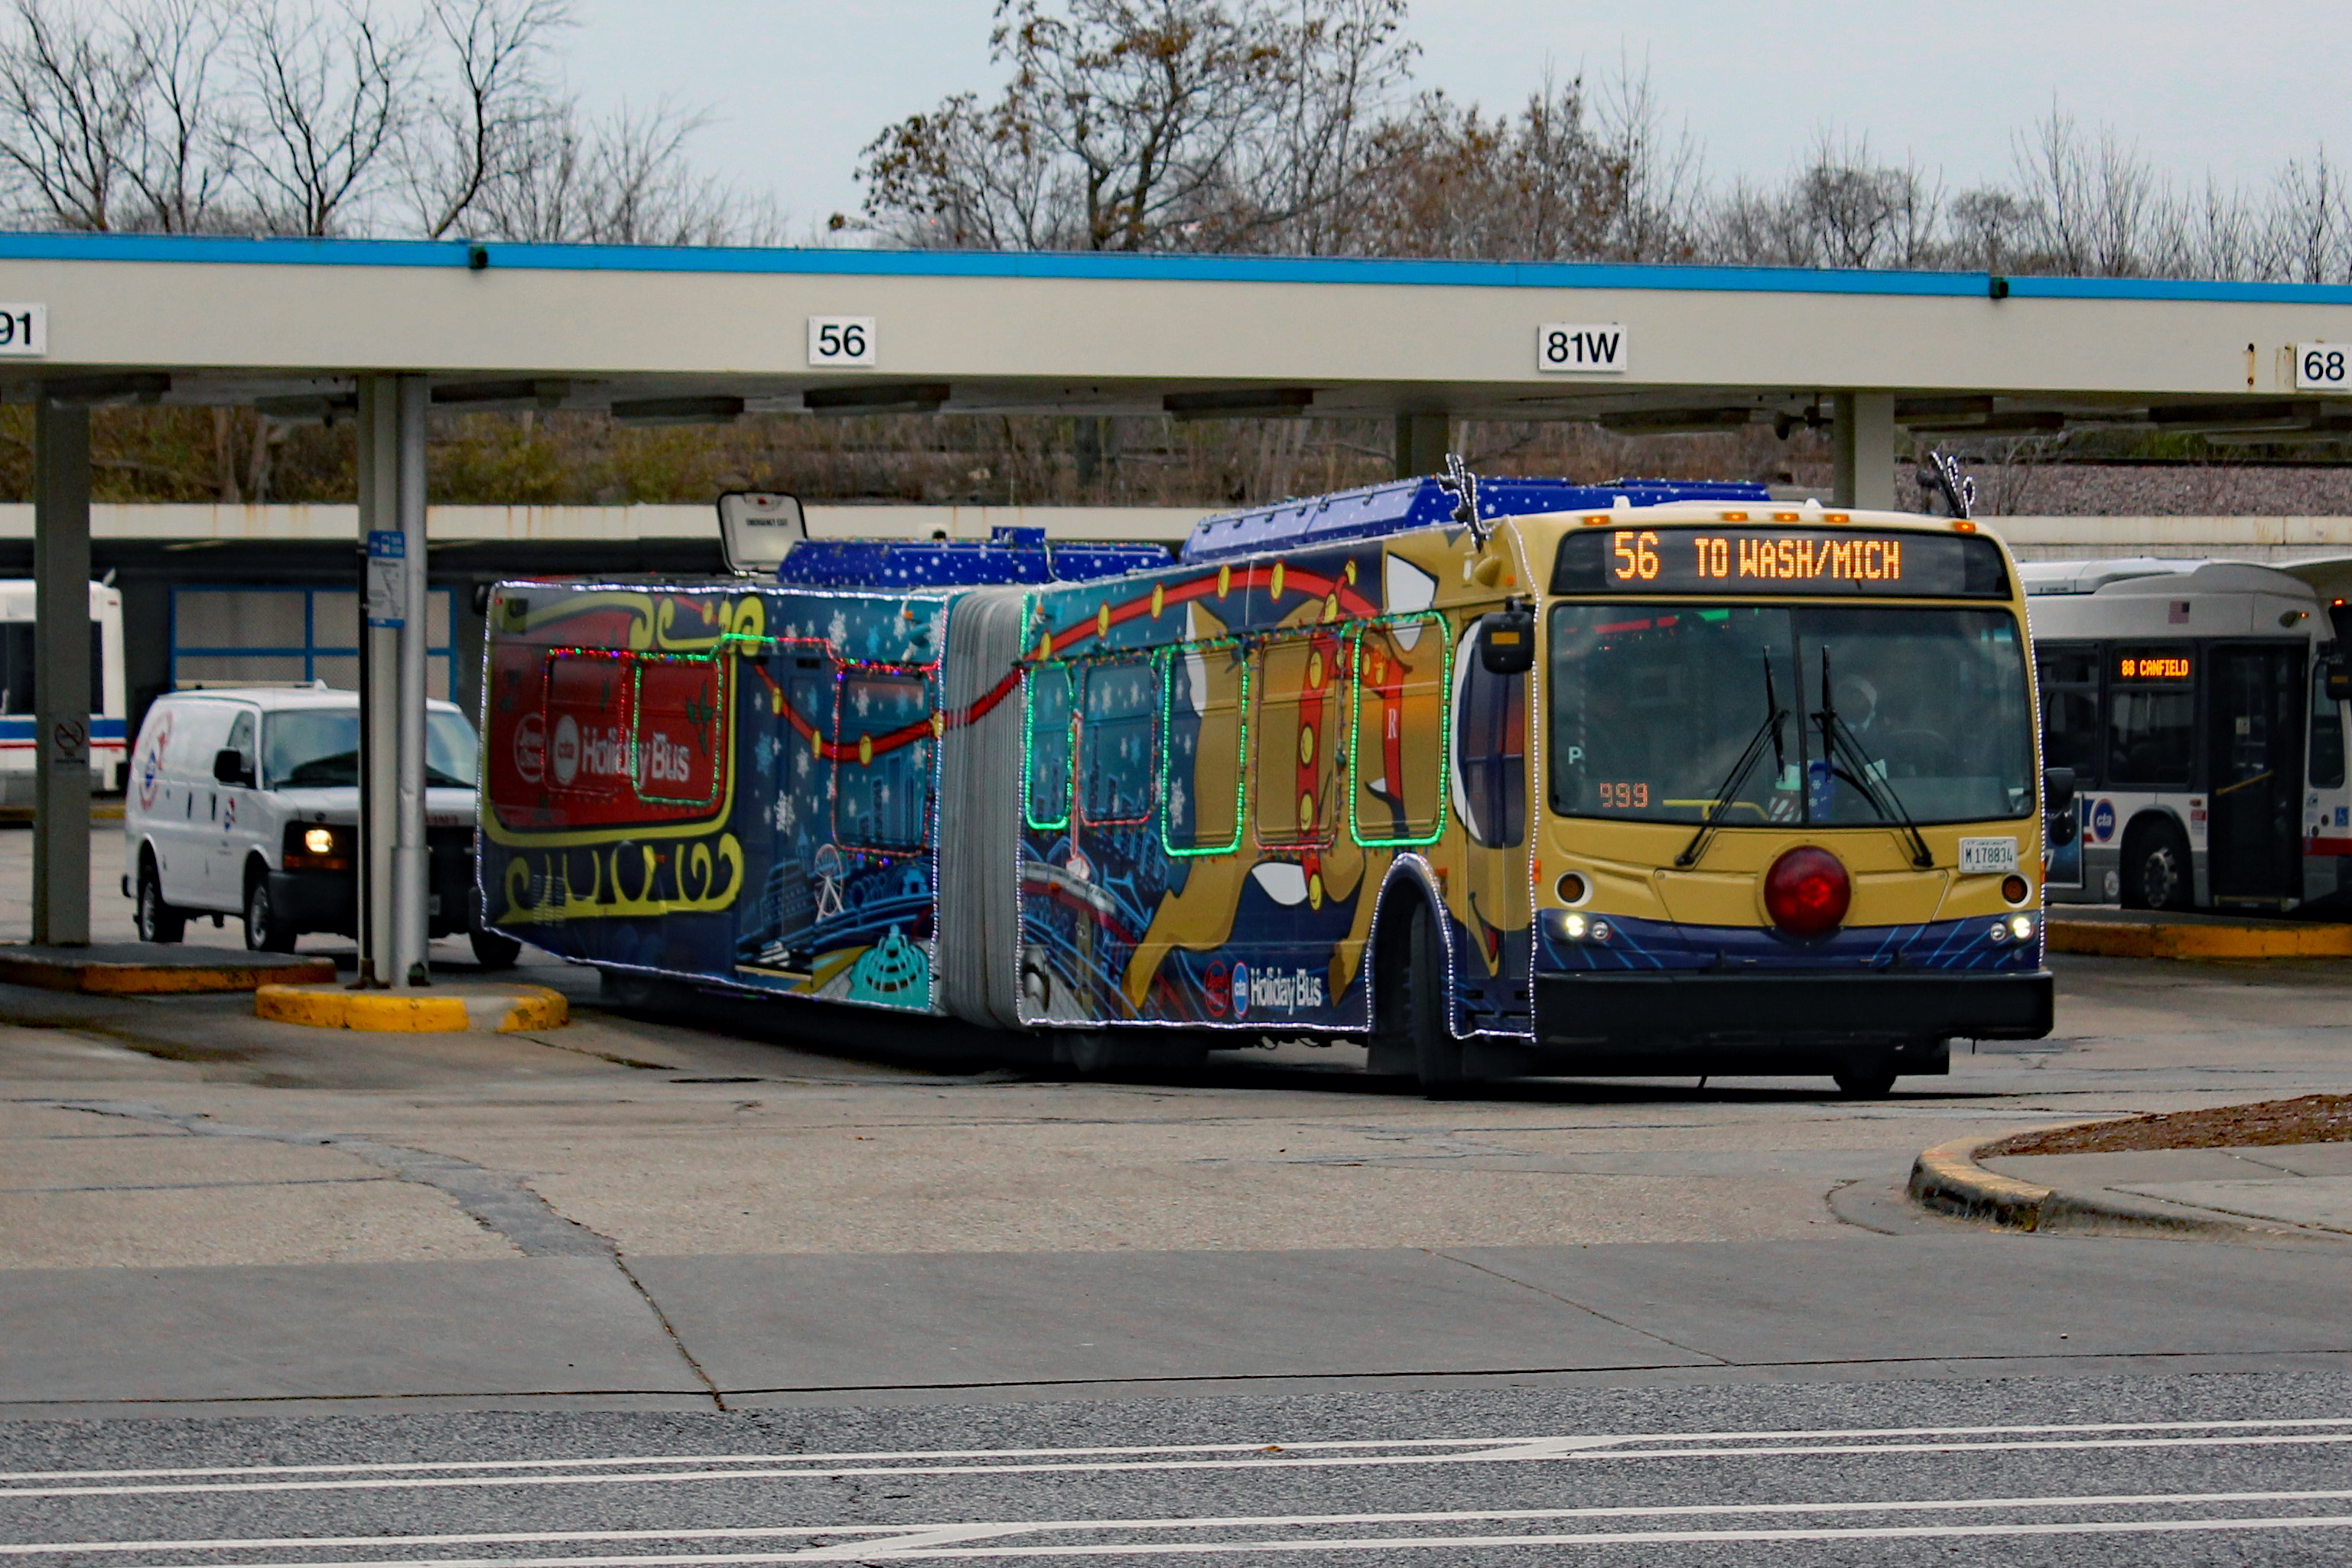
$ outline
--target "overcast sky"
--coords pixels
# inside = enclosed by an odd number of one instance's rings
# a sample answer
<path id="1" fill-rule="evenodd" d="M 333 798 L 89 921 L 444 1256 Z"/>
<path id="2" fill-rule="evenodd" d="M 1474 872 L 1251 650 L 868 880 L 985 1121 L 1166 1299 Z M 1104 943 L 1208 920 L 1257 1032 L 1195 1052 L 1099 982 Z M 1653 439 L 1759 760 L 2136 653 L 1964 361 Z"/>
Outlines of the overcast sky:
<path id="1" fill-rule="evenodd" d="M 1538 84 L 1548 63 L 1561 74 L 1613 72 L 1622 58 L 1647 69 L 1671 121 L 1686 123 L 1716 176 L 1780 174 L 1822 129 L 1864 136 L 1890 162 L 1911 155 L 1958 189 L 2006 173 L 2012 133 L 2057 106 L 2087 124 L 2111 126 L 2179 179 L 2252 181 L 2322 143 L 2352 157 L 2352 4 L 2284 0 L 2242 6 L 2165 0 L 1924 1 L 1920 0 L 1417 0 L 1410 29 L 1424 48 L 1416 81 L 1496 109 L 1516 104 Z M 965 88 L 991 91 L 1002 79 L 988 61 L 989 0 L 576 0 L 582 26 L 568 49 L 571 83 L 592 106 L 669 100 L 716 112 L 697 150 L 702 165 L 782 199 L 799 234 L 836 210 L 855 211 L 856 152 L 883 126 Z"/>

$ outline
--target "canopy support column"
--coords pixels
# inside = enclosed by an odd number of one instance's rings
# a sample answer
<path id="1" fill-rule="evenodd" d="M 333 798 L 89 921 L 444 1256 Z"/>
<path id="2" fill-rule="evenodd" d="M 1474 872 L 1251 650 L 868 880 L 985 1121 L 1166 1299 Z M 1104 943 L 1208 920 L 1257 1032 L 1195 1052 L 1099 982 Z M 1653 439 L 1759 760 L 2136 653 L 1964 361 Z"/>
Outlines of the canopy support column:
<path id="1" fill-rule="evenodd" d="M 36 944 L 86 946 L 90 926 L 89 730 L 93 707 L 89 601 L 89 414 L 86 405 L 59 405 L 44 395 L 35 408 L 35 552 L 36 605 L 34 699 L 36 770 L 32 927 Z"/>
<path id="2" fill-rule="evenodd" d="M 387 986 L 401 972 L 394 964 L 393 849 L 396 838 L 398 633 L 380 569 L 386 536 L 398 537 L 397 382 L 390 376 L 369 376 L 359 379 L 356 436 L 362 612 L 360 639 L 359 921 L 360 986 Z"/>
<path id="3" fill-rule="evenodd" d="M 393 868 L 394 915 L 393 983 L 404 985 L 428 984 L 428 908 L 430 868 L 426 830 L 425 773 L 427 645 L 430 623 L 426 594 L 425 440 L 430 389 L 424 376 L 402 376 L 398 384 L 398 524 L 404 543 L 402 562 L 405 614 L 397 633 L 397 803 Z"/>
<path id="4" fill-rule="evenodd" d="M 1409 413 L 1395 416 L 1394 476 L 1401 480 L 1420 478 L 1444 472 L 1452 438 L 1452 421 L 1450 416 L 1440 414 Z"/>
<path id="5" fill-rule="evenodd" d="M 1892 510 L 1895 504 L 1895 432 L 1893 395 L 1878 393 L 1841 393 L 1834 395 L 1833 450 L 1833 503 L 1839 507 L 1866 510 Z"/>

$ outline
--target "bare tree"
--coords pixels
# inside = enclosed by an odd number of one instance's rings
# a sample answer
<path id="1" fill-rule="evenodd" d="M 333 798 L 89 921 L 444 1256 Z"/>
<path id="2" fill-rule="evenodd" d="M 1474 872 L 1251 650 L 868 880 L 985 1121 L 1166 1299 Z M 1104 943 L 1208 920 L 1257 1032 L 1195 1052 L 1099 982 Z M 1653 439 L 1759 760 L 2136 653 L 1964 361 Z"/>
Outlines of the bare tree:
<path id="1" fill-rule="evenodd" d="M 2342 167 L 2331 163 L 2322 144 L 2309 161 L 2291 160 L 2273 180 L 2269 209 L 2262 225 L 2263 272 L 2284 280 L 2307 283 L 2339 282 L 2352 277 L 2352 198 Z"/>
<path id="2" fill-rule="evenodd" d="M 1098 250 L 1256 249 L 1289 237 L 1318 247 L 1331 244 L 1337 226 L 1322 218 L 1351 183 L 1377 99 L 1403 79 L 1412 50 L 1400 36 L 1404 0 L 1301 0 L 1295 15 L 1253 0 L 1072 0 L 1052 11 L 1041 0 L 999 0 L 991 58 L 1011 68 L 1012 81 L 992 105 L 965 93 L 887 129 L 864 151 L 865 224 L 898 243 Z"/>
<path id="3" fill-rule="evenodd" d="M 421 26 L 382 20 L 357 0 L 256 0 L 238 35 L 242 84 L 241 119 L 231 132 L 236 176 L 272 232 L 315 237 L 366 226 L 368 201 L 381 193 L 393 173 L 387 154 L 415 112 Z"/>
<path id="4" fill-rule="evenodd" d="M 16 189 L 19 209 L 36 221 L 72 229 L 106 230 L 118 226 L 117 204 L 126 152 L 138 140 L 149 67 L 135 38 L 105 29 L 100 18 L 76 13 L 56 17 L 40 0 L 14 0 L 12 20 L 15 35 L 0 58 L 0 158 Z"/>
<path id="5" fill-rule="evenodd" d="M 429 82 L 403 159 L 404 194 L 415 213 L 416 232 L 428 238 L 439 238 L 462 226 L 494 184 L 524 175 L 549 124 L 563 109 L 551 88 L 550 54 L 554 36 L 572 23 L 567 0 L 430 0 L 426 9 L 429 35 L 446 59 L 446 79 Z"/>
<path id="6" fill-rule="evenodd" d="M 532 242 L 676 246 L 777 243 L 782 239 L 786 216 L 771 198 L 747 194 L 695 170 L 688 155 L 688 142 L 710 121 L 707 112 L 683 110 L 664 103 L 639 112 L 625 108 L 600 121 L 586 120 L 575 104 L 565 104 L 539 123 L 526 154 L 508 177 L 486 188 L 478 206 L 483 236 Z"/>

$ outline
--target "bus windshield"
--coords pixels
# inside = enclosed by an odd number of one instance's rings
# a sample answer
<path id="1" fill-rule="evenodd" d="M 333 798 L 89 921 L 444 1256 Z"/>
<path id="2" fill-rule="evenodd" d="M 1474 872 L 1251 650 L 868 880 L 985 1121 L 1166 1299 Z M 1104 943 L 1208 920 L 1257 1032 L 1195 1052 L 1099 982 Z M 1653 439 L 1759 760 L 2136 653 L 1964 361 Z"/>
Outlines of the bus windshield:
<path id="1" fill-rule="evenodd" d="M 359 784 L 359 711 L 355 709 L 298 709 L 268 714 L 265 732 L 264 788 L 350 786 Z M 432 787 L 475 787 L 478 750 L 471 726 L 459 712 L 427 711 L 425 783 Z"/>
<path id="2" fill-rule="evenodd" d="M 1678 823 L 1864 825 L 1885 822 L 1943 823 L 2020 817 L 2033 812 L 2033 747 L 2022 637 L 2008 610 L 1738 605 L 1622 602 L 1557 605 L 1551 613 L 1549 783 L 1552 809 L 1566 816 Z"/>

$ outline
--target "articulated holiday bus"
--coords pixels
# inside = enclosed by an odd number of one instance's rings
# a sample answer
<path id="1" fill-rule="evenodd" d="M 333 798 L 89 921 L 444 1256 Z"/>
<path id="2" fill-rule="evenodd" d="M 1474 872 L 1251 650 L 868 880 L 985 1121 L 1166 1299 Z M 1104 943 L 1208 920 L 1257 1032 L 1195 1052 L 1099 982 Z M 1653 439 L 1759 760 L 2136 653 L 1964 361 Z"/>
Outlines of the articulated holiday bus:
<path id="1" fill-rule="evenodd" d="M 2348 791 L 2342 675 L 2330 687 L 2344 605 L 2320 590 L 2352 569 L 2342 560 L 2267 566 L 2243 563 L 2143 558 L 2024 564 L 2044 721 L 2045 762 L 2072 771 L 2080 826 L 2073 843 L 2053 847 L 2049 898 L 2160 910 L 2204 907 L 2285 910 L 2352 894 L 2352 791 Z"/>
<path id="2" fill-rule="evenodd" d="M 1071 1067 L 1179 1062 L 1267 1036 L 1362 1039 L 1373 1071 L 1415 1074 L 1433 1094 L 1506 1075 L 1830 1074 L 1850 1093 L 1883 1093 L 1898 1073 L 1942 1073 L 1952 1037 L 2038 1038 L 2052 1020 L 2041 933 L 2042 801 L 2022 602 L 2005 548 L 1967 521 L 1784 505 L 1756 486 L 1498 481 L 1454 489 L 1423 479 L 1203 521 L 1179 552 L 1005 537 L 985 543 L 800 542 L 770 581 L 505 583 L 488 614 L 480 873 L 486 925 L 607 971 L 959 1019 L 1034 1037 Z"/>

